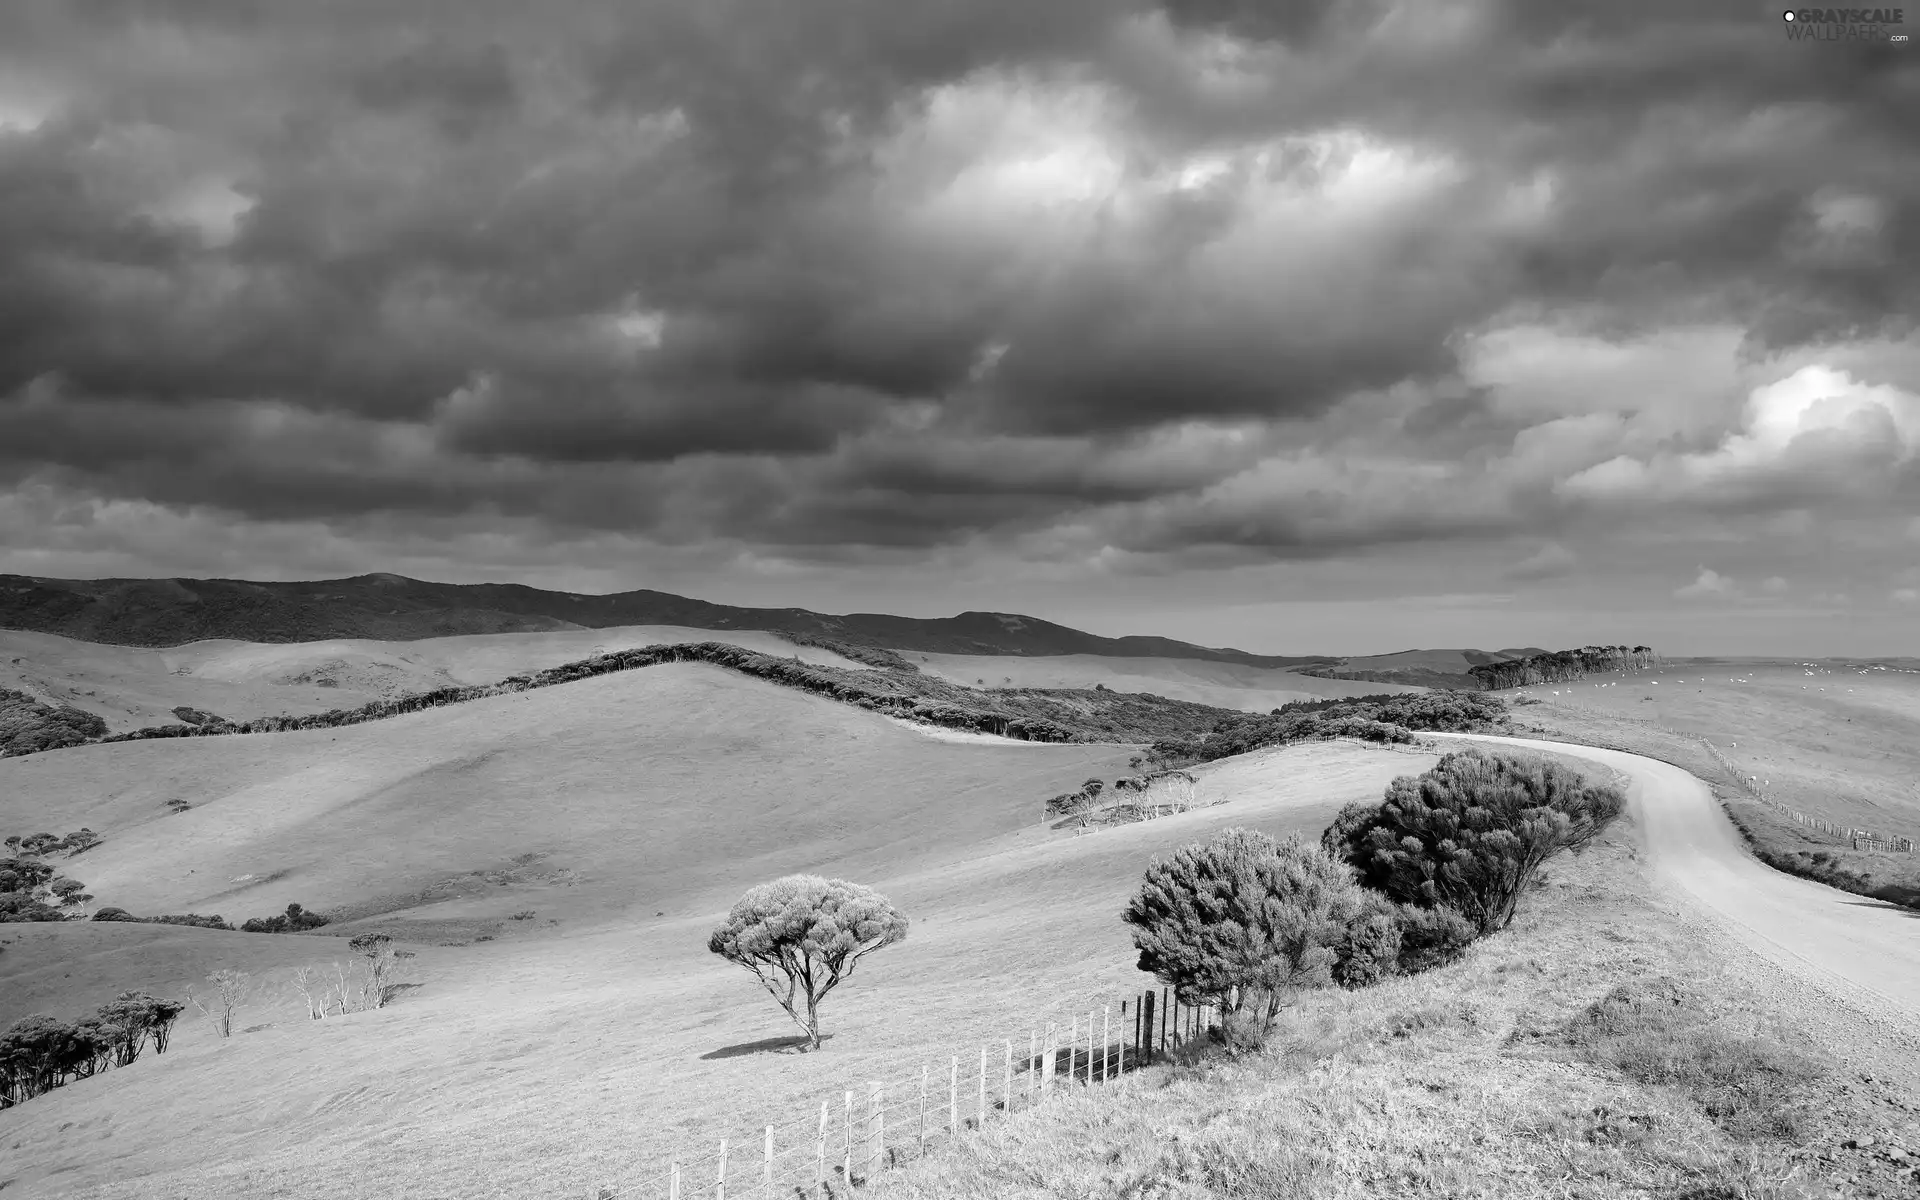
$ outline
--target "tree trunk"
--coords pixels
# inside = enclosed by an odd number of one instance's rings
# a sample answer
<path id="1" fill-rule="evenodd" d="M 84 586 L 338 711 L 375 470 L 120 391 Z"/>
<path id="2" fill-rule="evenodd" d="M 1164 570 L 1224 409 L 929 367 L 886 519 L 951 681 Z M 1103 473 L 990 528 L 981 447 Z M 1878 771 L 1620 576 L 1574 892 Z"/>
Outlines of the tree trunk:
<path id="1" fill-rule="evenodd" d="M 807 998 L 807 1014 L 805 1024 L 805 1028 L 807 1039 L 805 1049 L 809 1052 L 817 1051 L 820 1047 L 821 1043 L 817 1013 L 817 997 L 809 991 Z"/>

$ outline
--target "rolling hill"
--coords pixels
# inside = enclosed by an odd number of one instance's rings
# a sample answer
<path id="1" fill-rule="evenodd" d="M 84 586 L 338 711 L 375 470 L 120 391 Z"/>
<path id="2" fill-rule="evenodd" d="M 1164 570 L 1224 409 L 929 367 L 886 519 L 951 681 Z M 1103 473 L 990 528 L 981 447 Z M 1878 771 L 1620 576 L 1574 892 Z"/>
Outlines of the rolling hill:
<path id="1" fill-rule="evenodd" d="M 920 652 L 1003 655 L 1083 654 L 1191 658 L 1266 667 L 1287 667 L 1336 661 L 1326 656 L 1262 656 L 1154 637 L 1105 638 L 1032 617 L 971 611 L 951 618 L 921 619 L 879 614 L 824 615 L 797 608 L 759 609 L 716 604 L 646 589 L 601 596 L 554 592 L 513 584 L 460 585 L 424 582 L 388 573 L 334 580 L 283 582 L 190 579 L 72 580 L 0 575 L 0 627 L 66 636 L 88 641 L 160 648 L 216 638 L 269 643 L 356 639 L 407 640 L 457 635 L 589 629 L 639 625 L 672 625 L 708 630 L 754 630 L 801 634 Z"/>
<path id="2" fill-rule="evenodd" d="M 0 827 L 93 827 L 107 840 L 69 865 L 101 900 L 142 912 L 194 910 L 244 918 L 298 902 L 355 918 L 312 935 L 253 935 L 161 926 L 72 923 L 0 929 L 0 1025 L 30 1011 L 72 1012 L 132 986 L 177 995 L 215 965 L 248 969 L 258 985 L 239 1036 L 223 1041 L 186 1022 L 168 1055 L 69 1086 L 5 1114 L 6 1180 L 28 1195 L 144 1196 L 592 1194 L 597 1185 L 650 1172 L 657 1151 L 709 1129 L 784 1120 L 848 1080 L 897 1075 L 902 1053 L 972 1044 L 1021 1022 L 1087 1009 L 1142 983 L 1117 912 L 1151 855 L 1233 823 L 1314 835 L 1346 801 L 1377 796 L 1392 777 L 1425 768 L 1433 754 L 1320 742 L 1203 767 L 1200 794 L 1220 806 L 1079 837 L 1038 823 L 1043 797 L 1124 768 L 1128 746 L 1045 745 L 943 735 L 708 666 L 672 663 L 335 730 L 92 746 L 0 762 Z M 874 883 L 914 919 L 909 940 L 878 958 L 828 1005 L 829 1052 L 807 1056 L 756 1053 L 791 1030 L 750 978 L 705 952 L 705 932 L 746 885 L 792 870 L 815 870 Z M 287 984 L 294 967 L 344 958 L 340 935 L 376 927 L 410 940 L 419 984 L 389 1009 L 310 1023 Z"/>

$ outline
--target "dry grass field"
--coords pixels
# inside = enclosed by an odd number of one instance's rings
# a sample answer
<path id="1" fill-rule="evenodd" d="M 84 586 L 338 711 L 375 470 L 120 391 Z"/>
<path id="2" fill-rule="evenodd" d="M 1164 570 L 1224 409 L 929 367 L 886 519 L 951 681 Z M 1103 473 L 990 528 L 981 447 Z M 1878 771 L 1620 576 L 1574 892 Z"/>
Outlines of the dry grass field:
<path id="1" fill-rule="evenodd" d="M 0 629 L 0 688 L 26 692 L 48 702 L 72 705 L 100 715 L 114 732 L 176 721 L 171 709 L 184 705 L 236 720 L 286 713 L 304 715 L 452 685 L 483 684 L 607 652 L 653 645 L 712 640 L 714 631 L 673 626 L 628 626 L 551 632 L 455 636 L 406 641 L 344 640 L 282 644 L 213 639 L 160 649 L 99 644 L 48 634 Z M 818 647 L 799 647 L 772 633 L 728 630 L 725 640 L 748 649 L 858 670 L 861 665 Z"/>
<path id="2" fill-rule="evenodd" d="M 1647 874 L 1633 827 L 1619 827 L 1584 857 L 1556 862 L 1511 929 L 1479 944 L 1463 963 L 1363 991 L 1313 994 L 1287 1014 L 1279 1041 L 1264 1054 L 1236 1060 L 1217 1053 L 1134 1075 L 1116 1088 L 1078 1090 L 1034 1113 L 1017 1113 L 886 1178 L 886 1195 L 901 1200 L 1037 1200 L 1059 1196 L 1316 1200 L 1434 1197 L 1493 1200 L 1791 1200 L 1913 1196 L 1920 1177 L 1888 1152 L 1920 1146 L 1920 1112 L 1910 1078 L 1891 1075 L 1811 996 L 1788 1000 L 1778 973 L 1724 947 L 1711 928 L 1683 915 Z M 1595 1007 L 1611 994 L 1640 1002 L 1598 1023 Z"/>
<path id="3" fill-rule="evenodd" d="M 790 1116 L 850 1081 L 896 1076 L 925 1047 L 964 1047 L 1140 986 L 1118 910 L 1152 854 L 1236 822 L 1315 835 L 1343 802 L 1377 796 L 1395 775 L 1422 770 L 1435 755 L 1331 743 L 1252 755 L 1208 770 L 1199 795 L 1225 803 L 1153 822 L 1076 836 L 1038 821 L 1043 797 L 1123 768 L 1128 746 L 1053 746 L 934 736 L 872 714 L 698 665 L 673 664 L 337 730 L 80 748 L 0 762 L 0 825 L 92 826 L 108 839 L 71 865 L 101 900 L 136 910 L 266 915 L 293 899 L 321 911 L 383 896 L 404 906 L 314 935 L 255 935 L 139 925 L 6 926 L 0 962 L 0 1023 L 30 1011 L 75 1012 L 130 986 L 175 994 L 214 965 L 247 969 L 264 986 L 228 1042 L 187 1024 L 170 1054 L 61 1089 L 0 1116 L 7 1194 L 133 1196 L 576 1196 L 650 1172 L 668 1145 Z M 824 1010 L 832 1040 L 820 1056 L 777 1053 L 791 1027 L 748 975 L 705 952 L 705 933 L 744 886 L 795 869 L 842 875 L 880 886 L 915 920 L 909 941 L 878 956 Z M 377 926 L 409 938 L 416 986 L 385 1010 L 311 1023 L 286 982 L 294 967 L 345 957 L 337 934 Z M 174 795 L 198 806 L 176 817 L 162 807 Z"/>
<path id="4" fill-rule="evenodd" d="M 1554 737 L 1652 754 L 1719 783 L 1728 807 L 1756 841 L 1778 855 L 1822 853 L 1848 871 L 1864 873 L 1881 884 L 1920 889 L 1920 855 L 1858 851 L 1744 796 L 1699 747 L 1666 735 L 1667 729 L 1709 737 L 1741 774 L 1763 780 L 1766 793 L 1788 806 L 1834 822 L 1920 839 L 1920 671 L 1867 669 L 1835 663 L 1802 664 L 1777 660 L 1708 660 L 1687 662 L 1633 676 L 1536 686 L 1500 694 L 1543 702 L 1515 709 L 1516 719 Z"/>
<path id="5" fill-rule="evenodd" d="M 1142 692 L 1245 711 L 1265 712 L 1291 701 L 1425 690 L 1394 684 L 1318 678 L 1284 671 L 1226 663 L 1166 658 L 1127 658 L 1084 655 L 1037 657 L 981 656 L 912 653 L 908 657 L 925 673 L 967 686 L 1065 688 L 1091 688 L 1099 684 L 1117 692 Z"/>

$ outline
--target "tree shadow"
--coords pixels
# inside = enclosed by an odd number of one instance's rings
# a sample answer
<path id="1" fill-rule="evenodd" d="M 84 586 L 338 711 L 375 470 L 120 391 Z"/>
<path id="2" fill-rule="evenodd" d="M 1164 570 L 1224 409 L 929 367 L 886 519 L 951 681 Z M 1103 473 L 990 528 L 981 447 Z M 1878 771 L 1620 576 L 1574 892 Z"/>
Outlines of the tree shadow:
<path id="1" fill-rule="evenodd" d="M 714 1050 L 699 1056 L 702 1061 L 720 1060 L 760 1053 L 800 1053 L 807 1040 L 803 1034 L 762 1039 L 733 1045 Z M 835 1035 L 831 1033 L 821 1035 L 822 1042 L 831 1040 Z"/>
<path id="2" fill-rule="evenodd" d="M 1888 901 L 1875 899 L 1860 899 L 1842 902 L 1853 906 L 1890 911 L 1911 918 L 1920 919 L 1920 910 Z"/>

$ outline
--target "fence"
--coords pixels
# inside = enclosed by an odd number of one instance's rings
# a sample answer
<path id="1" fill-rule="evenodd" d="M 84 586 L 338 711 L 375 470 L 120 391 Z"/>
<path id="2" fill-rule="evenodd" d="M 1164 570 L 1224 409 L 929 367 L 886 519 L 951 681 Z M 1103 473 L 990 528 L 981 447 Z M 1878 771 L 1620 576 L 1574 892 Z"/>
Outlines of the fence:
<path id="1" fill-rule="evenodd" d="M 997 1118 L 1039 1107 L 1066 1089 L 1107 1085 L 1208 1036 L 1216 1009 L 1182 1004 L 1164 989 L 1102 1007 L 1071 1018 L 1065 1030 L 1055 1022 L 1027 1031 L 1024 1053 L 1012 1038 L 980 1046 L 978 1057 L 951 1055 L 943 1064 L 922 1063 L 918 1075 L 843 1090 L 803 1118 L 780 1125 L 768 1125 L 742 1138 L 720 1138 L 712 1152 L 671 1156 L 655 1176 L 620 1188 L 600 1188 L 597 1200 L 676 1200 L 790 1197 L 825 1200 L 877 1183 L 884 1173 Z"/>
<path id="2" fill-rule="evenodd" d="M 1851 843 L 1854 848 L 1913 854 L 1915 847 L 1913 839 L 1895 835 L 1883 837 L 1874 831 L 1839 824 L 1804 812 L 1787 805 L 1768 793 L 1758 777 L 1741 773 L 1719 748 L 1704 736 L 1659 725 L 1647 720 L 1567 701 L 1557 701 L 1558 706 L 1592 715 L 1631 721 L 1676 737 L 1698 742 L 1737 785 L 1751 797 L 1798 823 L 1841 841 Z"/>
<path id="3" fill-rule="evenodd" d="M 1786 805 L 1768 794 L 1755 776 L 1741 774 L 1730 761 L 1710 740 L 1698 735 L 1670 732 L 1697 740 L 1737 784 L 1752 797 L 1797 822 L 1839 840 L 1850 842 L 1854 849 L 1884 850 L 1892 852 L 1913 853 L 1914 845 L 1912 839 L 1896 836 L 1882 837 L 1874 831 L 1839 824 L 1804 812 Z"/>

